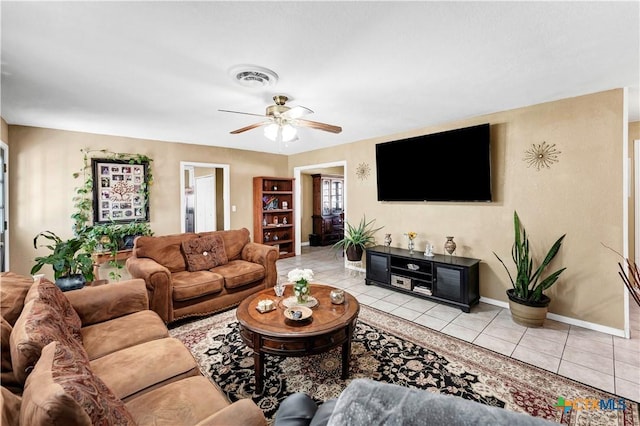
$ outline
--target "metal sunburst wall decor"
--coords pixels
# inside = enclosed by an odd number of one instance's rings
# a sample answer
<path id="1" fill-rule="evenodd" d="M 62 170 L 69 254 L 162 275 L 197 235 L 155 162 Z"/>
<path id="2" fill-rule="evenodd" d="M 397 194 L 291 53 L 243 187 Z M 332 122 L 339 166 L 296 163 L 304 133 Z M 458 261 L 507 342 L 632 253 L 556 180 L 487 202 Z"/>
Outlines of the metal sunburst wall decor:
<path id="1" fill-rule="evenodd" d="M 356 173 L 357 177 L 361 180 L 365 180 L 369 177 L 370 173 L 370 166 L 366 163 L 361 163 L 357 166 L 356 170 Z"/>
<path id="2" fill-rule="evenodd" d="M 533 166 L 539 171 L 542 167 L 550 168 L 551 164 L 559 162 L 558 156 L 562 153 L 556 149 L 555 144 L 549 145 L 544 141 L 540 144 L 532 144 L 532 147 L 526 150 L 524 159 L 522 160 L 527 162 L 529 167 Z"/>

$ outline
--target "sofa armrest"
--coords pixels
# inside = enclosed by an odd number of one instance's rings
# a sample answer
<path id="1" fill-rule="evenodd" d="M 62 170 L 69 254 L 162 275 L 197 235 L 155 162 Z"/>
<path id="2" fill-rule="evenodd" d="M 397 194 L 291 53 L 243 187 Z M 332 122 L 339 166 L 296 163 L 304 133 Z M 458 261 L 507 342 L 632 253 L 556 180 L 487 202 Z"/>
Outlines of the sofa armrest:
<path id="1" fill-rule="evenodd" d="M 241 254 L 241 259 L 254 263 L 261 264 L 265 269 L 265 288 L 275 286 L 277 279 L 277 273 L 276 262 L 279 256 L 278 250 L 273 246 L 252 242 L 248 242 L 244 247 Z"/>
<path id="2" fill-rule="evenodd" d="M 197 426 L 211 426 L 215 425 L 238 426 L 266 426 L 267 422 L 261 409 L 250 399 L 246 398 L 237 401 L 231 404 L 197 423 Z"/>
<path id="3" fill-rule="evenodd" d="M 83 326 L 102 322 L 136 312 L 149 309 L 149 301 L 144 281 L 140 279 L 134 279 L 114 283 L 106 284 L 94 287 L 85 287 L 81 289 L 69 291 L 64 293 L 79 316 Z"/>
<path id="4" fill-rule="evenodd" d="M 149 308 L 154 311 L 167 323 L 171 321 L 169 309 L 172 303 L 171 294 L 171 272 L 164 266 L 149 258 L 129 257 L 126 262 L 126 267 L 130 275 L 134 278 L 142 278 L 145 282 L 149 300 Z"/>

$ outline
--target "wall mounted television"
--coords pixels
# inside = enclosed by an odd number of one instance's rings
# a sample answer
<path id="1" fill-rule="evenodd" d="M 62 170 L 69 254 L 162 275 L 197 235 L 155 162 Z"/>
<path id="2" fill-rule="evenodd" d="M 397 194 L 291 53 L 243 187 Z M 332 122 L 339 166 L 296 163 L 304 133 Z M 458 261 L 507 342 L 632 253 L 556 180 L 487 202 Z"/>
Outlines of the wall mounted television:
<path id="1" fill-rule="evenodd" d="M 491 174 L 490 124 L 479 125 L 376 144 L 377 189 L 378 201 L 421 201 L 454 202 L 492 202 Z"/>

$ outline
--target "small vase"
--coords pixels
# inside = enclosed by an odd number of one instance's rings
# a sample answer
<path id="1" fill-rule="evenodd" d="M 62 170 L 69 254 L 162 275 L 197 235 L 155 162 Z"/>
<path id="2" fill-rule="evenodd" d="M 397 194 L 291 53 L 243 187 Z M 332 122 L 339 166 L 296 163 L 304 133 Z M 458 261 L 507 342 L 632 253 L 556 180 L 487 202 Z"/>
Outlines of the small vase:
<path id="1" fill-rule="evenodd" d="M 340 304 L 344 303 L 345 298 L 344 293 L 344 291 L 340 289 L 335 289 L 330 292 L 330 299 L 333 304 Z"/>
<path id="2" fill-rule="evenodd" d="M 385 234 L 384 241 L 384 243 L 386 247 L 390 247 L 390 246 L 392 242 L 391 234 Z"/>
<path id="3" fill-rule="evenodd" d="M 413 253 L 415 245 L 414 246 L 414 241 L 413 239 L 409 239 L 408 244 L 408 248 L 410 253 Z"/>
<path id="4" fill-rule="evenodd" d="M 309 287 L 308 282 L 305 281 L 301 282 L 299 281 L 294 284 L 294 293 L 296 297 L 298 303 L 303 304 L 307 302 L 308 301 L 309 293 Z"/>
<path id="5" fill-rule="evenodd" d="M 457 246 L 456 244 L 453 240 L 454 236 L 446 236 L 447 240 L 444 245 L 444 248 L 446 252 L 450 255 L 452 255 L 455 251 Z"/>

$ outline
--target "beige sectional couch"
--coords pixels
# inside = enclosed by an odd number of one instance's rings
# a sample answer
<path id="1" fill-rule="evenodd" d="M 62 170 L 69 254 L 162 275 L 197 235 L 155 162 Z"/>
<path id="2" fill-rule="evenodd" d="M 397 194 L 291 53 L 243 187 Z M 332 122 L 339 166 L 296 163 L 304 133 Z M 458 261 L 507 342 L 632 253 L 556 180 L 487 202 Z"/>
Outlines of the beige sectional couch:
<path id="1" fill-rule="evenodd" d="M 198 233 L 187 233 L 159 236 L 141 236 L 135 240 L 132 256 L 126 260 L 126 267 L 132 277 L 144 279 L 149 296 L 150 306 L 167 323 L 183 318 L 208 314 L 229 309 L 237 305 L 249 295 L 265 288 L 274 286 L 277 280 L 276 262 L 279 256 L 276 247 L 250 242 L 250 232 L 245 228 L 235 230 L 218 231 Z"/>
<path id="2" fill-rule="evenodd" d="M 2 425 L 43 425 L 47 424 L 88 425 L 92 424 L 165 425 L 266 425 L 262 411 L 249 399 L 231 403 L 210 379 L 202 375 L 192 355 L 179 340 L 169 337 L 165 322 L 150 309 L 144 280 L 136 279 L 62 293 L 53 283 L 46 280 L 30 284 L 27 277 L 2 274 Z M 19 316 L 15 319 L 15 304 L 23 304 Z"/>

